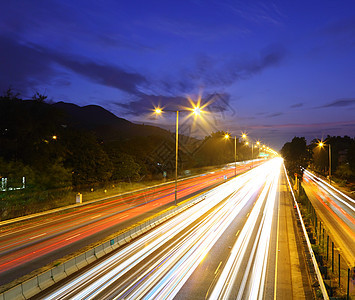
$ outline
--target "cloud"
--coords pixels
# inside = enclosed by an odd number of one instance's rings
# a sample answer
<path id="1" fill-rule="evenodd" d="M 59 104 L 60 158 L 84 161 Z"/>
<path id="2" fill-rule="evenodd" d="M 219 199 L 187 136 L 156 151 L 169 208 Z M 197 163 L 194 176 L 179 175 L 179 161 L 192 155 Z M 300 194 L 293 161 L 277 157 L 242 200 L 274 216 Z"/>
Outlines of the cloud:
<path id="1" fill-rule="evenodd" d="M 301 103 L 296 103 L 298 104 L 294 104 L 289 107 L 293 108 L 298 108 L 303 106 L 305 104 Z"/>
<path id="2" fill-rule="evenodd" d="M 1 61 L 0 66 L 0 89 L 4 90 L 11 86 L 17 87 L 18 86 L 25 90 L 39 83 L 49 83 L 49 78 L 53 76 L 53 70 L 51 64 L 51 59 L 41 51 L 27 46 L 16 43 L 15 41 L 9 38 L 0 36 L 0 57 Z"/>
<path id="3" fill-rule="evenodd" d="M 0 66 L 0 87 L 2 90 L 7 89 L 10 85 L 20 86 L 22 89 L 27 90 L 41 84 L 60 84 L 69 85 L 68 81 L 58 81 L 58 75 L 63 75 L 56 70 L 55 63 L 75 73 L 85 77 L 91 81 L 105 86 L 117 88 L 119 90 L 134 94 L 139 94 L 139 85 L 147 83 L 147 79 L 142 75 L 134 72 L 129 72 L 117 66 L 97 63 L 81 57 L 75 57 L 60 53 L 39 46 L 20 44 L 10 38 L 4 36 L 0 36 L 0 56 L 2 59 Z"/>
<path id="4" fill-rule="evenodd" d="M 154 107 L 159 107 L 163 109 L 173 111 L 186 109 L 191 108 L 191 104 L 187 96 L 174 96 L 154 95 L 150 95 L 141 93 L 138 95 L 136 95 L 136 99 L 130 101 L 125 103 L 114 103 L 118 106 L 126 110 L 126 113 L 136 116 L 143 115 L 153 111 Z M 205 95 L 200 101 L 200 106 L 202 107 L 207 103 L 205 110 L 210 112 L 227 113 L 227 112 L 233 116 L 235 112 L 233 108 L 229 105 L 230 95 L 225 93 L 214 93 Z M 191 100 L 196 104 L 199 100 Z"/>
<path id="5" fill-rule="evenodd" d="M 146 78 L 140 74 L 132 72 L 128 72 L 116 66 L 110 65 L 99 64 L 92 61 L 73 59 L 69 57 L 56 54 L 53 54 L 54 61 L 78 74 L 79 74 L 94 82 L 107 86 L 116 88 L 126 92 L 135 94 L 139 93 L 138 86 L 147 82 Z"/>
<path id="6" fill-rule="evenodd" d="M 253 125 L 249 126 L 253 129 L 257 129 L 274 128 L 282 129 L 289 128 L 294 130 L 298 128 L 319 128 L 326 127 L 333 128 L 336 126 L 342 126 L 340 127 L 347 126 L 355 126 L 355 121 L 347 121 L 343 122 L 334 122 L 314 123 L 289 123 L 283 124 L 263 125 Z"/>
<path id="7" fill-rule="evenodd" d="M 345 45 L 355 46 L 355 20 L 354 18 L 350 18 L 348 19 L 344 19 L 337 22 L 331 24 L 322 30 L 321 33 L 322 33 L 335 39 L 336 39 L 339 44 L 339 42 Z"/>
<path id="8" fill-rule="evenodd" d="M 332 102 L 318 107 L 319 108 L 339 107 L 346 107 L 355 105 L 355 98 L 341 98 L 343 99 L 338 99 Z"/>
<path id="9" fill-rule="evenodd" d="M 284 114 L 281 112 L 275 112 L 277 113 L 273 113 L 266 116 L 267 117 L 269 118 L 276 117 Z"/>
<path id="10" fill-rule="evenodd" d="M 258 57 L 248 58 L 250 57 L 244 58 L 237 57 L 227 58 L 222 60 L 203 54 L 197 55 L 195 65 L 193 68 L 183 70 L 180 77 L 185 79 L 183 82 L 178 84 L 182 86 L 190 87 L 191 82 L 199 82 L 202 86 L 213 87 L 224 87 L 229 86 L 239 80 L 245 80 L 263 71 L 268 68 L 278 65 L 284 58 L 286 54 L 286 50 L 282 46 L 276 45 L 272 45 L 260 52 Z"/>

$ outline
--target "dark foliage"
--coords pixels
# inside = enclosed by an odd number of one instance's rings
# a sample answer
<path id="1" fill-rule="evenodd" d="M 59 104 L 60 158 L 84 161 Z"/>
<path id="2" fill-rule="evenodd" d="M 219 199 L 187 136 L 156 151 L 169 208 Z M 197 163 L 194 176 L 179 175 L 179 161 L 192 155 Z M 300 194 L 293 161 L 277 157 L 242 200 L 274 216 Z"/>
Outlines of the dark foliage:
<path id="1" fill-rule="evenodd" d="M 294 137 L 291 142 L 285 143 L 281 150 L 281 154 L 285 161 L 285 165 L 288 171 L 289 175 L 293 175 L 297 173 L 300 179 L 302 177 L 303 173 L 302 168 L 307 168 L 311 160 L 312 155 L 310 150 L 307 146 L 306 139 L 303 137 Z"/>

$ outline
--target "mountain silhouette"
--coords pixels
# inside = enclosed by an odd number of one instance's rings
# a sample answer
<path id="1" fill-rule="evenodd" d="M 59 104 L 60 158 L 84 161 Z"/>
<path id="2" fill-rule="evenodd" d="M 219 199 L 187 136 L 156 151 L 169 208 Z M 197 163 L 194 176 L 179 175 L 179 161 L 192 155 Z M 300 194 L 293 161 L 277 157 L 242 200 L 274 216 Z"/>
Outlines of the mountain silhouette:
<path id="1" fill-rule="evenodd" d="M 156 126 L 136 124 L 117 116 L 98 105 L 89 105 L 81 107 L 73 103 L 57 102 L 52 106 L 64 112 L 65 116 L 66 125 L 83 130 L 88 130 L 95 133 L 97 137 L 107 141 L 117 140 L 140 136 L 161 136 L 166 137 L 171 136 L 171 132 Z"/>

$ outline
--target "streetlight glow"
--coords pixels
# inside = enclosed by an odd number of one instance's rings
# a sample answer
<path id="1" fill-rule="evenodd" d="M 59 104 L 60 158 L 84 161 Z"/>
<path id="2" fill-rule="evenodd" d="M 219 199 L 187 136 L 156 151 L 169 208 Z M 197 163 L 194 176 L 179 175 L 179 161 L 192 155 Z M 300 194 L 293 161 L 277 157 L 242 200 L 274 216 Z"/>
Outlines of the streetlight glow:
<path id="1" fill-rule="evenodd" d="M 162 112 L 162 108 L 161 110 L 158 106 L 157 108 L 155 108 L 154 112 L 157 114 L 161 114 Z"/>
<path id="2" fill-rule="evenodd" d="M 198 107 L 194 107 L 193 110 L 193 114 L 198 115 L 202 114 L 201 113 L 200 107 L 196 106 Z"/>
<path id="3" fill-rule="evenodd" d="M 229 134 L 225 134 L 224 137 L 225 139 L 229 139 L 230 137 L 230 135 Z"/>

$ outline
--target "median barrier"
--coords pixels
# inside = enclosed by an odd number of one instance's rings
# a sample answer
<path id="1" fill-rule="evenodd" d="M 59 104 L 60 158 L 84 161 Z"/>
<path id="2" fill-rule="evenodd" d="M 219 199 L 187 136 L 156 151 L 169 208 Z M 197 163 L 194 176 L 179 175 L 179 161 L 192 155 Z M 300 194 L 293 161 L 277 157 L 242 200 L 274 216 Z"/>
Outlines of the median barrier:
<path id="1" fill-rule="evenodd" d="M 116 237 L 113 239 L 114 241 L 113 245 L 111 245 L 113 250 L 117 249 L 120 245 L 119 246 L 119 241 L 118 237 Z"/>
<path id="2" fill-rule="evenodd" d="M 99 245 L 94 248 L 95 252 L 95 256 L 98 258 L 99 258 L 105 255 L 105 250 L 104 252 L 103 244 L 101 244 Z"/>
<path id="3" fill-rule="evenodd" d="M 119 246 L 122 246 L 126 244 L 126 242 L 124 238 L 120 239 L 118 242 Z"/>
<path id="4" fill-rule="evenodd" d="M 83 253 L 75 257 L 75 263 L 79 270 L 80 269 L 84 267 L 88 264 L 85 257 L 85 253 Z"/>
<path id="5" fill-rule="evenodd" d="M 58 282 L 63 279 L 67 276 L 65 272 L 64 264 L 60 264 L 51 269 L 52 275 L 52 279 L 53 277 L 54 282 Z"/>
<path id="6" fill-rule="evenodd" d="M 43 290 L 47 288 L 55 283 L 52 277 L 52 273 L 51 270 L 47 270 L 49 271 L 46 271 L 37 276 L 38 278 L 38 284 L 41 290 Z"/>
<path id="7" fill-rule="evenodd" d="M 18 285 L 4 292 L 3 295 L 4 300 L 21 300 L 25 299 L 25 298 L 22 293 L 22 286 L 20 285 Z"/>
<path id="8" fill-rule="evenodd" d="M 64 270 L 67 275 L 68 276 L 77 271 L 78 271 L 78 269 L 75 263 L 75 258 L 73 258 L 69 260 L 64 263 Z"/>
<path id="9" fill-rule="evenodd" d="M 133 239 L 140 235 L 141 234 L 141 230 L 137 231 L 135 231 L 135 232 L 131 234 L 132 239 Z"/>
<path id="10" fill-rule="evenodd" d="M 0 295 L 0 300 L 4 300 L 4 296 L 2 292 Z"/>
<path id="11" fill-rule="evenodd" d="M 103 249 L 105 253 L 106 254 L 107 254 L 113 251 L 111 244 L 111 242 L 109 241 L 105 242 L 103 245 Z"/>
<path id="12" fill-rule="evenodd" d="M 22 288 L 22 293 L 25 299 L 28 299 L 39 293 L 41 290 L 38 284 L 38 277 L 36 276 L 26 281 L 21 284 Z"/>
<path id="13" fill-rule="evenodd" d="M 85 252 L 85 258 L 88 264 L 92 263 L 92 262 L 96 261 L 95 250 L 96 249 L 92 248 Z"/>

